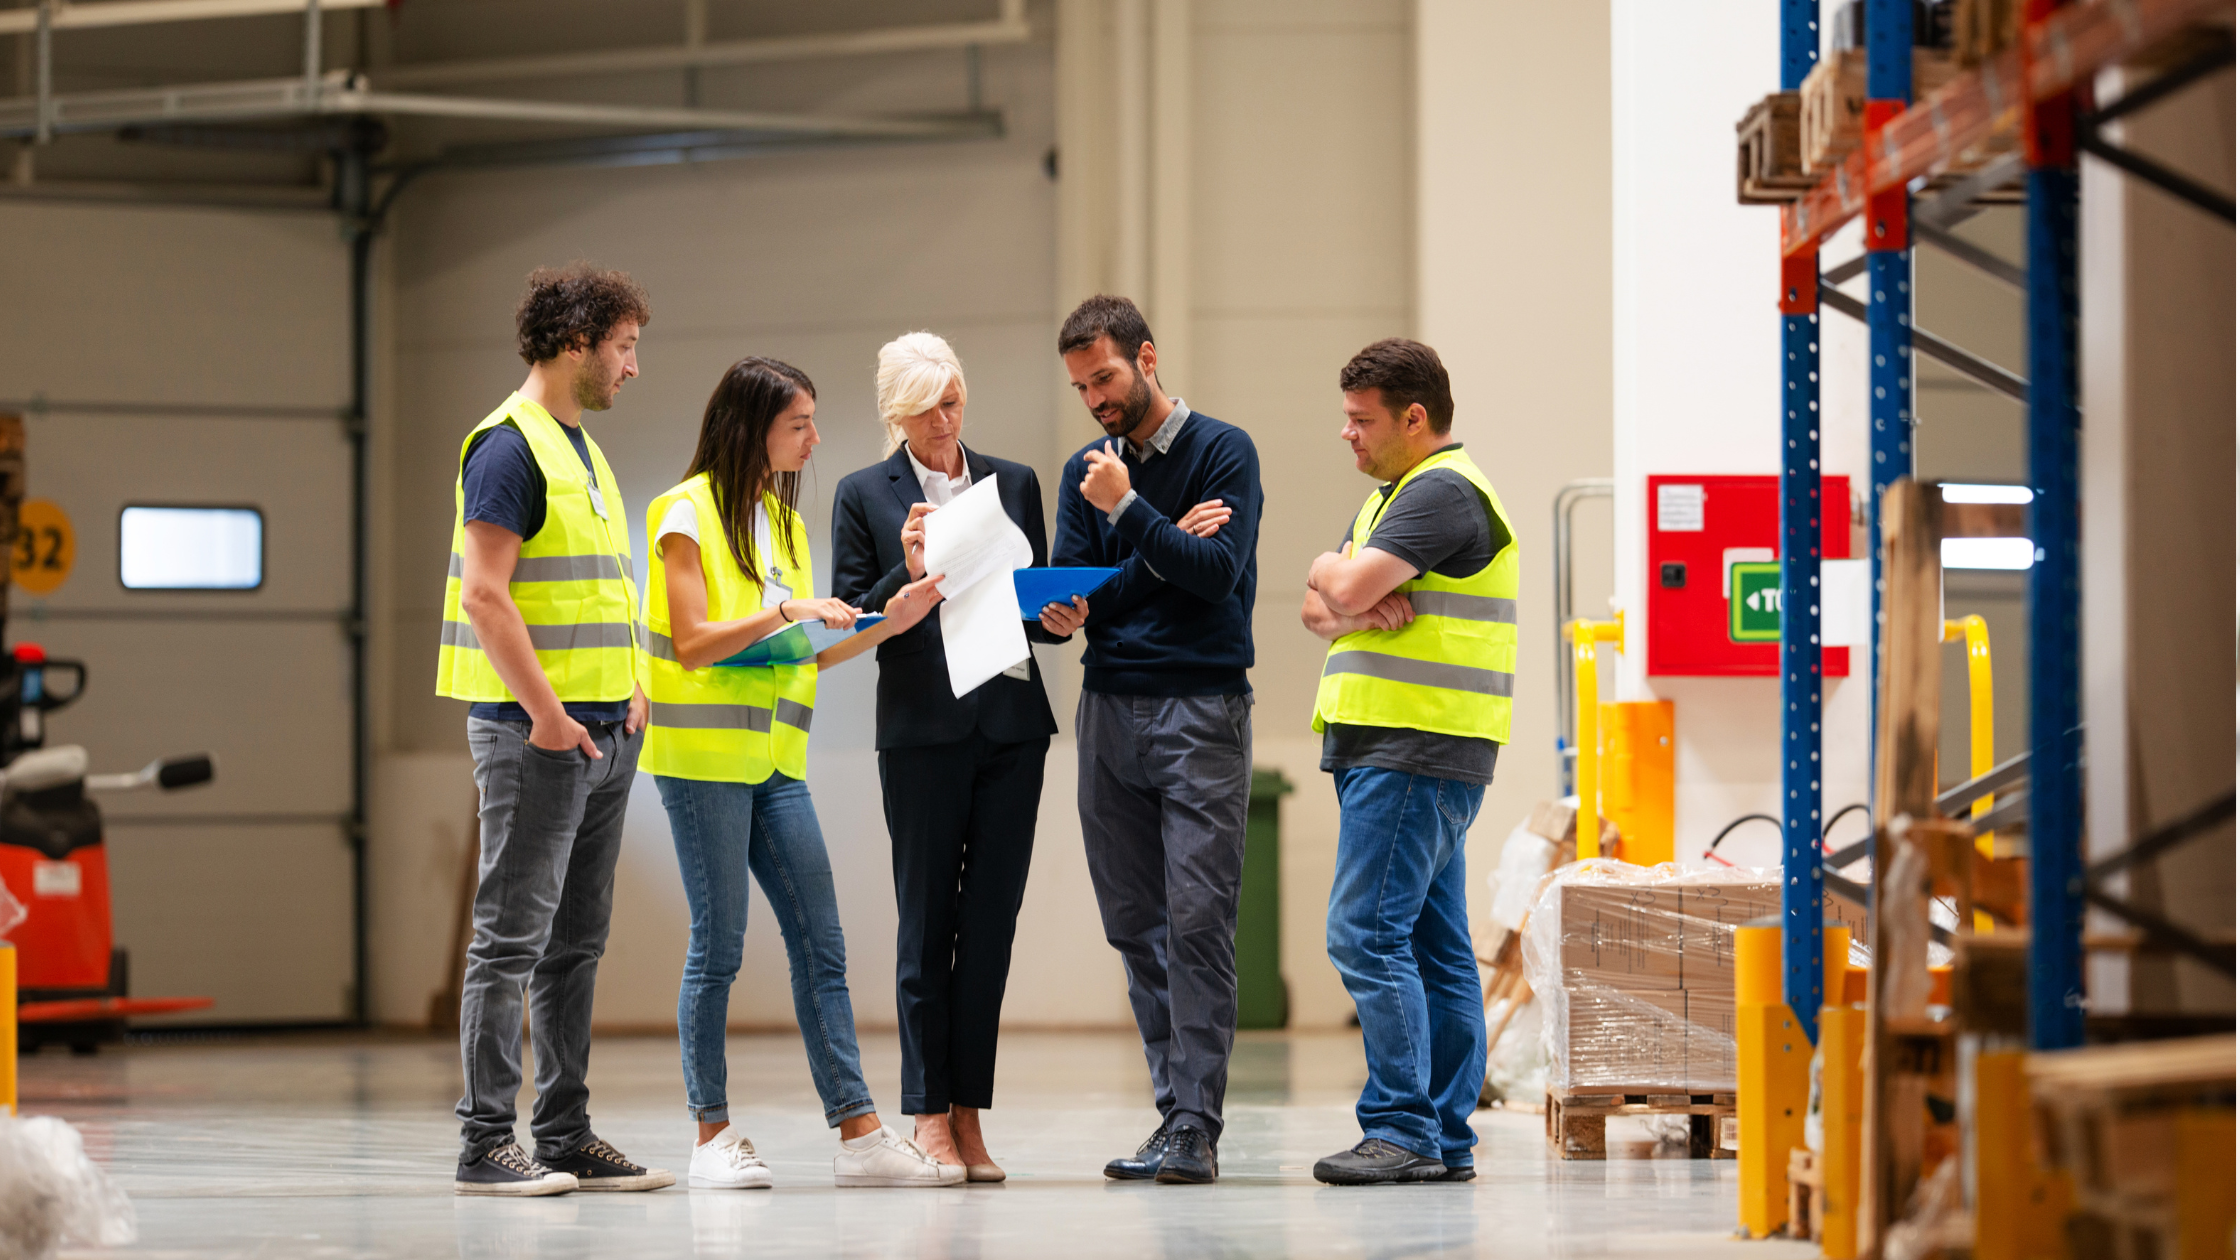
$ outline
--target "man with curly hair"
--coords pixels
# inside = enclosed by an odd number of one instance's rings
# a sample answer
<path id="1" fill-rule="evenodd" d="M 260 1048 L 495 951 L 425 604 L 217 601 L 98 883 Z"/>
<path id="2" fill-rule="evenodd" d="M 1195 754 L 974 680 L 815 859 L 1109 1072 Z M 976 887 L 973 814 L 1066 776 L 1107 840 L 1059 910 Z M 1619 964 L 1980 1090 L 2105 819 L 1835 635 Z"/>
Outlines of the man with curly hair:
<path id="1" fill-rule="evenodd" d="M 651 312 L 644 291 L 625 274 L 578 264 L 533 272 L 516 313 L 519 353 L 530 368 L 525 382 L 467 436 L 461 450 L 436 691 L 469 702 L 468 735 L 480 798 L 480 873 L 459 1018 L 465 1092 L 457 1108 L 463 1134 L 454 1192 L 464 1195 L 545 1195 L 577 1190 L 649 1190 L 673 1184 L 674 1174 L 636 1165 L 591 1131 L 586 1081 L 594 982 L 608 929 L 624 814 L 647 719 L 643 651 L 625 508 L 613 472 L 585 429 L 583 413 L 606 411 L 637 370 L 635 347 Z M 524 990 L 535 1029 L 537 1096 L 531 1123 L 535 1157 L 521 1150 L 515 1132 Z"/>

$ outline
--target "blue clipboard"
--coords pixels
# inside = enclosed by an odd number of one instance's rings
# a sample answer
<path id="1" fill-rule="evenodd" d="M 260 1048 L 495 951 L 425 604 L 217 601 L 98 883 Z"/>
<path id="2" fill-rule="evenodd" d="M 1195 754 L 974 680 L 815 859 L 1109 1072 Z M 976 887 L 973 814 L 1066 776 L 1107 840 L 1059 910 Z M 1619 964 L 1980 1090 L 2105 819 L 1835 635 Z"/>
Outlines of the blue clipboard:
<path id="1" fill-rule="evenodd" d="M 1032 621 L 1040 619 L 1042 607 L 1050 603 L 1069 604 L 1074 595 L 1088 596 L 1118 577 L 1121 569 L 1114 567 L 1044 567 L 1018 569 L 1012 573 L 1022 619 Z"/>
<path id="2" fill-rule="evenodd" d="M 884 619 L 883 614 L 864 614 L 856 619 L 853 627 L 844 629 L 831 628 L 814 621 L 796 623 L 751 645 L 732 656 L 714 663 L 724 667 L 765 667 L 812 662 L 820 652 L 872 627 Z"/>

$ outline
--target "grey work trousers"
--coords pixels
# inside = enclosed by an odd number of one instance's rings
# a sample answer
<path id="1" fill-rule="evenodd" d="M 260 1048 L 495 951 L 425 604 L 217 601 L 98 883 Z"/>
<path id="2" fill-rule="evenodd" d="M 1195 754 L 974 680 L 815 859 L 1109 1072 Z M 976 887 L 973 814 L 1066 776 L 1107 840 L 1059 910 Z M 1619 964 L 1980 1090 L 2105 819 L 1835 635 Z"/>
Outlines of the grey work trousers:
<path id="1" fill-rule="evenodd" d="M 536 1098 L 531 1121 L 538 1159 L 549 1162 L 572 1152 L 591 1136 L 587 1081 L 594 983 L 608 933 L 624 815 L 644 733 L 625 735 L 622 722 L 585 724 L 603 759 L 594 761 L 577 748 L 555 753 L 528 743 L 529 723 L 469 718 L 469 740 L 480 798 L 480 877 L 473 908 L 474 937 L 467 958 L 459 1019 L 465 1093 L 455 1109 L 462 1126 L 463 1161 L 515 1141 L 515 1099 L 521 1084 L 522 1003 L 526 990 L 535 1041 Z"/>
<path id="2" fill-rule="evenodd" d="M 1251 770 L 1251 696 L 1125 696 L 1083 692 L 1075 721 L 1079 761 L 1078 801 L 1089 868 L 1108 940 L 1122 956 L 1159 1110 L 1167 1126 L 1194 1125 L 1218 1141 L 1237 1010 L 1235 931 L 1242 872 Z"/>

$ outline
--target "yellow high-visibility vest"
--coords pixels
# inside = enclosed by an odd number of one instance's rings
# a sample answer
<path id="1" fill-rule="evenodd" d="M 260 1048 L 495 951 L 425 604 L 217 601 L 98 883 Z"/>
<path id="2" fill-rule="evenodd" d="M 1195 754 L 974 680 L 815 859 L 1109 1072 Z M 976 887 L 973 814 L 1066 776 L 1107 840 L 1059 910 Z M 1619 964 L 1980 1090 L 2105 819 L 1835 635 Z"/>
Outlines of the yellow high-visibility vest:
<path id="1" fill-rule="evenodd" d="M 643 679 L 629 538 L 619 486 L 597 443 L 584 434 L 595 474 L 588 472 L 558 420 L 516 391 L 462 442 L 455 492 L 455 521 L 445 596 L 436 690 L 439 695 L 479 702 L 518 702 L 491 664 L 461 606 L 465 529 L 463 480 L 465 459 L 479 435 L 503 423 L 522 432 L 546 482 L 544 524 L 522 544 L 508 590 L 525 623 L 540 666 L 560 701 L 580 703 L 626 701 Z"/>
<path id="2" fill-rule="evenodd" d="M 762 783 L 774 773 L 805 779 L 808 733 L 816 701 L 816 664 L 750 667 L 708 666 L 689 671 L 678 662 L 672 641 L 659 529 L 673 503 L 689 497 L 697 512 L 701 531 L 700 562 L 707 589 L 707 620 L 724 621 L 749 617 L 764 608 L 764 586 L 743 572 L 726 539 L 707 473 L 692 477 L 654 500 L 647 516 L 650 553 L 646 611 L 651 711 L 639 767 L 656 775 L 723 782 Z M 773 546 L 774 555 L 756 555 L 766 580 L 777 580 L 790 590 L 789 600 L 814 598 L 808 535 L 803 518 L 766 492 L 762 504 L 775 543 L 781 526 L 791 540 L 791 548 Z"/>
<path id="3" fill-rule="evenodd" d="M 1401 478 L 1390 495 L 1372 491 L 1352 529 L 1356 556 L 1370 541 L 1386 506 L 1416 477 L 1441 468 L 1461 475 L 1477 490 L 1509 536 L 1506 544 L 1479 572 L 1457 580 L 1428 571 L 1396 588 L 1413 606 L 1415 619 L 1399 631 L 1361 630 L 1340 637 L 1329 648 L 1318 690 L 1312 729 L 1320 733 L 1330 723 L 1409 729 L 1509 742 L 1517 640 L 1517 601 L 1520 575 L 1516 535 L 1495 491 L 1461 448 L 1449 448 L 1428 456 Z"/>

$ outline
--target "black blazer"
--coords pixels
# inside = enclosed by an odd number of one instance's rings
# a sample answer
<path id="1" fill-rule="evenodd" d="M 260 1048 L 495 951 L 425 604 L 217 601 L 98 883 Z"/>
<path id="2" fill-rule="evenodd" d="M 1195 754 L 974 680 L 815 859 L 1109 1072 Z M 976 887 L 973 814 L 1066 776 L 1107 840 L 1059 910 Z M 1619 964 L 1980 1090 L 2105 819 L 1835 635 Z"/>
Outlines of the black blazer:
<path id="1" fill-rule="evenodd" d="M 1052 735 L 1058 732 L 1037 665 L 1030 660 L 1031 681 L 998 675 L 961 699 L 952 694 L 941 637 L 939 606 L 918 625 L 878 646 L 876 748 L 885 749 L 943 744 L 965 739 L 976 727 L 991 741 L 1009 743 Z M 899 535 L 911 506 L 925 500 L 907 451 L 898 448 L 888 460 L 848 475 L 837 487 L 833 513 L 833 595 L 867 611 L 879 611 L 910 580 Z M 994 476 L 1004 510 L 1029 538 L 1035 567 L 1047 564 L 1046 539 L 1038 477 L 1028 466 L 982 455 L 965 448 L 964 455 L 973 484 Z M 1062 642 L 1033 622 L 1027 628 L 1030 642 Z"/>

